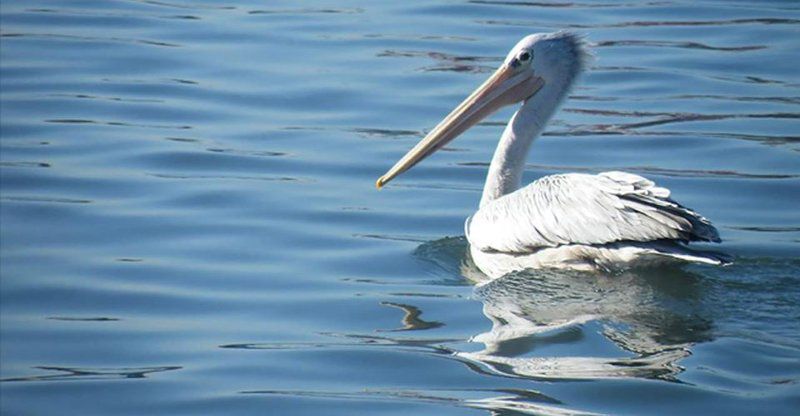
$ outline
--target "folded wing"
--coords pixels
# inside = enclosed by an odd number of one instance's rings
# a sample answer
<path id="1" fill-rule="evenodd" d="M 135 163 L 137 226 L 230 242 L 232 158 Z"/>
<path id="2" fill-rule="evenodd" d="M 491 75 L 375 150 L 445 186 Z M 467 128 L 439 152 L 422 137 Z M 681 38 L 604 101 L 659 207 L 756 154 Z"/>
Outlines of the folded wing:
<path id="1" fill-rule="evenodd" d="M 524 253 L 544 248 L 573 244 L 599 245 L 622 241 L 644 242 L 660 240 L 720 242 L 718 232 L 705 218 L 669 198 L 669 190 L 657 186 L 651 181 L 637 175 L 623 172 L 605 172 L 597 175 L 581 174 L 563 174 L 544 177 L 517 191 L 494 200 L 484 206 L 466 221 L 466 233 L 471 245 L 483 251 L 491 252 Z"/>

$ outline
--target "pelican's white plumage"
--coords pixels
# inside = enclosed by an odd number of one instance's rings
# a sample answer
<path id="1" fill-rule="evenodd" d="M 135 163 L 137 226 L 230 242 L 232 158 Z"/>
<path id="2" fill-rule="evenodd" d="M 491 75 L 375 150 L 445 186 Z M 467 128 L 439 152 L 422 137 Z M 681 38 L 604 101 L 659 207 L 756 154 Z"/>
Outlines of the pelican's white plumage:
<path id="1" fill-rule="evenodd" d="M 669 191 L 640 176 L 622 172 L 605 172 L 598 175 L 578 174 L 561 174 L 544 177 L 519 190 L 491 201 L 479 209 L 466 223 L 466 232 L 470 244 L 478 250 L 490 252 L 524 253 L 543 248 L 575 244 L 588 245 L 600 245 L 620 241 L 680 240 L 685 241 L 720 241 L 717 232 L 705 218 L 669 199 Z"/>
<path id="2" fill-rule="evenodd" d="M 717 264 L 725 263 L 725 256 L 717 253 L 691 250 L 685 244 L 695 241 L 720 242 L 718 232 L 704 217 L 670 199 L 670 191 L 638 175 L 622 172 L 606 172 L 594 175 L 572 173 L 547 176 L 521 188 L 522 175 L 530 146 L 564 99 L 584 67 L 588 56 L 583 40 L 569 32 L 525 36 L 511 51 L 499 69 L 384 175 L 377 181 L 380 187 L 437 150 L 476 123 L 501 107 L 519 102 L 524 102 L 512 117 L 502 135 L 489 168 L 479 210 L 466 221 L 465 230 L 473 260 L 483 272 L 493 277 L 524 268 L 553 267 L 581 269 L 606 268 L 676 261 L 689 261 Z"/>
<path id="3" fill-rule="evenodd" d="M 465 228 L 473 260 L 488 275 L 497 276 L 525 268 L 558 267 L 576 269 L 611 269 L 623 266 L 641 266 L 683 261 L 719 264 L 726 262 L 726 257 L 718 253 L 691 250 L 684 244 L 693 241 L 720 242 L 718 232 L 705 218 L 669 198 L 669 191 L 640 176 L 623 172 L 604 172 L 597 175 L 570 173 L 543 177 L 521 189 L 488 202 L 466 221 Z"/>

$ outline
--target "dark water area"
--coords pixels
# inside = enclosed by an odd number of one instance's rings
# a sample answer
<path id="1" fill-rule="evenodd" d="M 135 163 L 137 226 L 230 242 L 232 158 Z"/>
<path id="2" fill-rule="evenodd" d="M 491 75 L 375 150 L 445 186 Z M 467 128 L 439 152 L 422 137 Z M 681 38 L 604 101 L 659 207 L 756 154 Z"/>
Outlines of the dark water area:
<path id="1" fill-rule="evenodd" d="M 3 1 L 0 16 L 0 413 L 12 415 L 64 414 L 448 414 L 796 414 L 800 406 L 800 7 L 795 1 L 561 1 L 253 2 L 164 0 L 66 1 Z M 477 208 L 487 164 L 511 109 L 499 112 L 378 193 L 373 182 L 498 65 L 509 48 L 526 34 L 570 28 L 586 36 L 597 58 L 531 152 L 525 182 L 552 173 L 621 170 L 643 175 L 671 189 L 675 198 L 714 221 L 724 241 L 718 248 L 736 258 L 732 266 L 636 271 L 611 276 L 547 271 L 520 272 L 476 286 L 463 232 L 463 220 Z"/>

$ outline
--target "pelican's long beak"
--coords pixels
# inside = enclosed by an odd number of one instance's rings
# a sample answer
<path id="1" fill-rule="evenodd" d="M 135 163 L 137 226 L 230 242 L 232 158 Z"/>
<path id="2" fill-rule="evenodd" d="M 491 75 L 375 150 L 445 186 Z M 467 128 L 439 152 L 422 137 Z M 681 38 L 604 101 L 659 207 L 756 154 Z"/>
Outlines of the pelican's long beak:
<path id="1" fill-rule="evenodd" d="M 504 64 L 448 115 L 423 139 L 402 158 L 385 174 L 377 180 L 376 185 L 378 190 L 394 178 L 412 167 L 445 145 L 478 122 L 502 107 L 525 100 L 535 94 L 544 84 L 542 78 L 535 76 L 528 70 L 521 70 L 509 64 Z"/>

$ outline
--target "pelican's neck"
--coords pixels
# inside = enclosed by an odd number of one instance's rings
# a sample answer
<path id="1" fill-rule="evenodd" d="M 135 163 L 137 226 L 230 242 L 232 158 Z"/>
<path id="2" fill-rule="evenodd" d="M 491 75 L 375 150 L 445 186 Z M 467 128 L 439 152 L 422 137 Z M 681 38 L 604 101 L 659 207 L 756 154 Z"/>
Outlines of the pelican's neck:
<path id="1" fill-rule="evenodd" d="M 520 188 L 525 164 L 532 142 L 538 137 L 566 94 L 571 83 L 570 81 L 546 84 L 539 92 L 529 99 L 515 112 L 504 131 L 496 149 L 489 168 L 480 205 L 481 207 L 493 200 L 515 191 Z"/>

